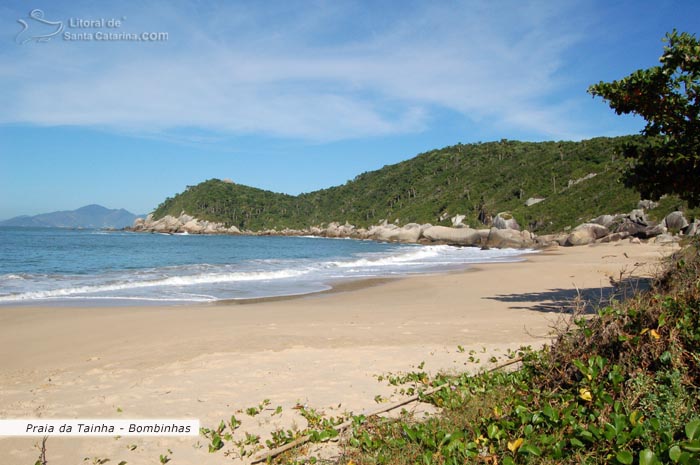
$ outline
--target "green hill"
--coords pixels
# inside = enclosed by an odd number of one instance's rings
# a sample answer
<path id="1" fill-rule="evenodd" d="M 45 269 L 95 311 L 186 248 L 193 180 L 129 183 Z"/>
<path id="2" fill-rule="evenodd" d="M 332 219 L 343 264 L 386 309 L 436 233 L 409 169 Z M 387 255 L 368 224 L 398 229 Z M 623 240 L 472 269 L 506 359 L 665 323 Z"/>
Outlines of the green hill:
<path id="1" fill-rule="evenodd" d="M 295 196 L 281 194 L 214 179 L 189 187 L 183 192 L 164 201 L 154 212 L 155 219 L 168 215 L 178 216 L 182 211 L 195 217 L 249 230 L 300 228 L 337 221 L 366 227 L 385 219 L 403 224 L 412 222 L 450 225 L 449 218 L 457 214 L 467 215 L 464 222 L 476 227 L 483 219 L 502 211 L 510 211 L 523 227 L 539 233 L 558 231 L 604 213 L 624 213 L 636 207 L 640 195 L 618 182 L 623 162 L 616 154 L 618 146 L 639 136 L 625 136 L 614 138 L 598 138 L 577 142 L 545 142 L 535 143 L 503 140 L 499 142 L 460 144 L 420 154 L 409 160 L 361 174 L 343 185 Z M 537 197 L 546 199 L 529 207 L 525 206 L 526 199 Z M 668 208 L 673 210 L 679 203 L 674 198 L 666 201 Z"/>

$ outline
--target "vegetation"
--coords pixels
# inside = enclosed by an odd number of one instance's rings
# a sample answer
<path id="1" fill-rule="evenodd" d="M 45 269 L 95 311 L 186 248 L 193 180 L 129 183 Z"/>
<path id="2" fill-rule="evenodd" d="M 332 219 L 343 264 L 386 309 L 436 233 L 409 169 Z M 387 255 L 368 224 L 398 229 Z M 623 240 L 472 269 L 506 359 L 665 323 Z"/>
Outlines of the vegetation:
<path id="1" fill-rule="evenodd" d="M 296 196 L 285 195 L 214 179 L 189 187 L 183 192 L 164 201 L 154 212 L 155 219 L 168 215 L 179 216 L 183 211 L 195 217 L 251 230 L 301 228 L 337 221 L 364 227 L 386 220 L 403 224 L 414 222 L 450 225 L 450 217 L 459 214 L 466 215 L 465 223 L 477 228 L 498 212 L 509 211 L 523 227 L 538 233 L 560 231 L 602 214 L 627 212 L 636 207 L 640 195 L 618 181 L 625 162 L 618 154 L 618 148 L 641 138 L 634 136 L 613 138 L 599 138 L 578 142 L 549 142 L 535 143 L 508 141 L 451 146 L 421 154 L 409 160 L 360 175 L 343 185 Z M 669 211 L 659 212 L 660 217 L 678 207 L 685 208 L 684 202 L 672 197 L 665 201 Z M 530 197 L 546 198 L 540 203 L 527 207 L 525 202 Z"/>
<path id="2" fill-rule="evenodd" d="M 668 44 L 660 58 L 661 65 L 642 70 L 638 70 L 623 79 L 609 83 L 601 82 L 588 88 L 591 94 L 602 97 L 619 114 L 636 114 L 648 121 L 642 133 L 648 138 L 625 145 L 624 155 L 634 161 L 625 177 L 626 184 L 636 188 L 646 197 L 658 198 L 664 194 L 676 194 L 694 206 L 700 205 L 700 185 L 696 182 L 700 175 L 700 42 L 691 34 L 674 31 L 666 35 L 665 40 Z"/>
<path id="3" fill-rule="evenodd" d="M 609 463 L 650 465 L 659 463 L 700 464 L 700 243 L 694 243 L 669 262 L 669 269 L 655 282 L 651 290 L 599 309 L 592 318 L 573 311 L 569 324 L 561 328 L 554 344 L 538 351 L 523 348 L 521 368 L 511 372 L 495 371 L 475 375 L 440 375 L 431 379 L 422 371 L 384 378 L 403 393 L 426 392 L 420 398 L 440 408 L 439 414 L 421 420 L 404 411 L 399 419 L 352 416 L 344 423 L 349 427 L 340 437 L 342 455 L 331 463 L 378 464 L 454 464 L 473 463 L 510 464 Z M 202 432 L 211 442 L 210 452 L 225 451 L 234 456 L 249 457 L 264 449 L 259 437 L 239 437 L 240 422 L 235 419 Z M 325 418 L 305 407 L 301 412 L 310 426 L 304 431 L 277 431 L 266 444 L 271 450 L 306 435 L 311 441 L 322 442 L 339 437 L 338 426 L 345 418 Z M 281 463 L 313 463 L 317 460 L 298 448 L 275 459 Z"/>

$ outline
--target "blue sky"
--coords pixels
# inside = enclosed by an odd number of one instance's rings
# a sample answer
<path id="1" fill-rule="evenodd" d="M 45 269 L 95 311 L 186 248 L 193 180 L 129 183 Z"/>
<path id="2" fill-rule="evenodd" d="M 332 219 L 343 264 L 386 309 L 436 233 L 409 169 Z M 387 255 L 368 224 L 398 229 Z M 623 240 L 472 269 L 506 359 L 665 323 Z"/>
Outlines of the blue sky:
<path id="1" fill-rule="evenodd" d="M 506 139 L 531 140 L 571 140 L 639 132 L 643 124 L 639 119 L 617 116 L 599 99 L 594 100 L 585 91 L 591 83 L 623 77 L 634 70 L 656 65 L 662 50 L 661 37 L 672 28 L 697 33 L 700 25 L 700 1 L 447 1 L 441 2 L 383 1 L 131 1 L 113 2 L 10 0 L 0 6 L 0 218 L 80 207 L 93 202 L 142 214 L 187 186 L 215 176 L 262 188 L 295 194 L 340 184 L 362 172 L 407 159 L 420 152 L 453 144 Z M 67 40 L 62 34 L 89 33 L 167 33 L 167 41 Z M 30 17 L 32 9 L 43 10 L 42 20 L 63 23 L 62 33 L 43 43 L 31 38 L 57 30 Z M 119 27 L 71 28 L 70 20 L 120 20 Z"/>

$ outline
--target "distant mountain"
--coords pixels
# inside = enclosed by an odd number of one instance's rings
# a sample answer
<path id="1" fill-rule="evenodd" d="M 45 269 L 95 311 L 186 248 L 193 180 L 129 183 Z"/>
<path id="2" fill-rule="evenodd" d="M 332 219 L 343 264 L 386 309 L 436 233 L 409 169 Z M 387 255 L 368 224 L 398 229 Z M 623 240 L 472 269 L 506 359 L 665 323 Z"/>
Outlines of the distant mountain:
<path id="1" fill-rule="evenodd" d="M 124 209 L 109 209 L 99 205 L 93 204 L 70 211 L 61 211 L 30 216 L 24 215 L 9 219 L 4 221 L 0 221 L 0 226 L 31 227 L 88 228 L 122 228 L 132 224 L 137 216 Z"/>

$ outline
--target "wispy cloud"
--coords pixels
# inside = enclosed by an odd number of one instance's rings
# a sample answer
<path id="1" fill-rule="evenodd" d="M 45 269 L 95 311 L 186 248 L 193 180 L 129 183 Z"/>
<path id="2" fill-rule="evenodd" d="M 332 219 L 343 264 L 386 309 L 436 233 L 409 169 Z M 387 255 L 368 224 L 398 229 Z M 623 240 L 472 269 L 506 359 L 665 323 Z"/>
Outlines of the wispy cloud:
<path id="1" fill-rule="evenodd" d="M 163 3 L 137 16 L 137 5 L 123 5 L 124 14 L 134 18 L 127 27 L 137 30 L 168 31 L 167 43 L 68 43 L 57 39 L 50 43 L 3 46 L 0 68 L 0 123 L 92 126 L 138 133 L 173 133 L 184 127 L 225 134 L 255 134 L 324 141 L 421 131 L 445 110 L 464 116 L 465 121 L 482 121 L 550 137 L 577 137 L 577 124 L 570 114 L 570 102 L 555 97 L 563 84 L 559 72 L 567 53 L 582 38 L 573 33 L 571 6 L 516 2 L 452 2 L 448 5 L 404 4 L 400 10 L 380 7 L 380 3 L 241 3 L 201 11 L 188 4 Z M 72 11 L 69 16 L 98 17 L 113 13 L 95 10 Z M 67 15 L 47 8 L 54 17 Z"/>

